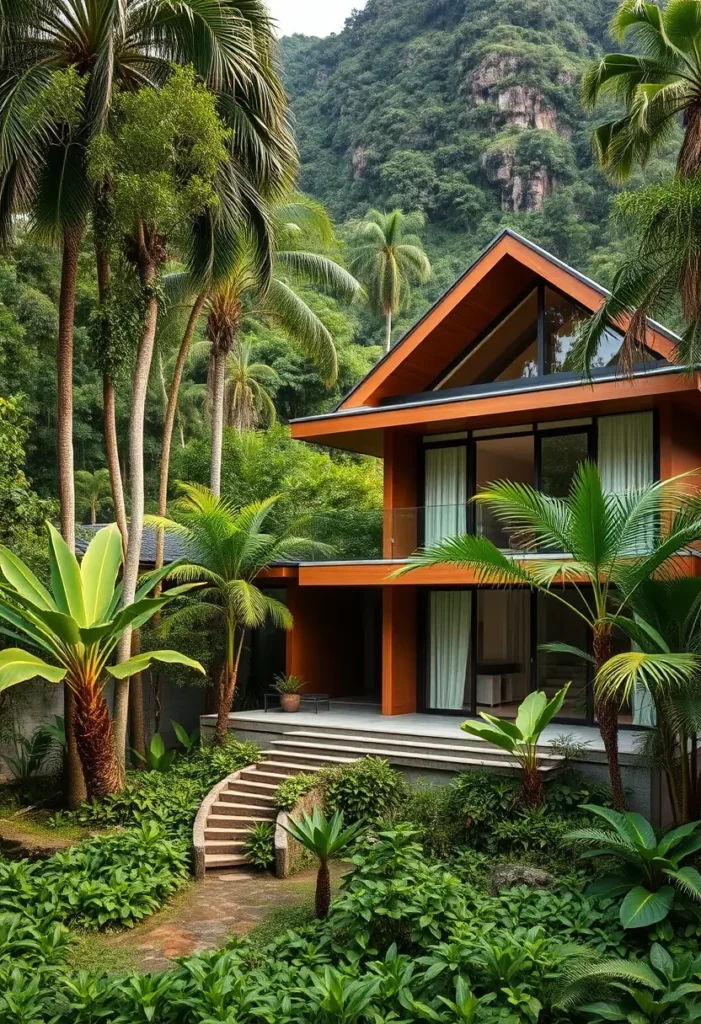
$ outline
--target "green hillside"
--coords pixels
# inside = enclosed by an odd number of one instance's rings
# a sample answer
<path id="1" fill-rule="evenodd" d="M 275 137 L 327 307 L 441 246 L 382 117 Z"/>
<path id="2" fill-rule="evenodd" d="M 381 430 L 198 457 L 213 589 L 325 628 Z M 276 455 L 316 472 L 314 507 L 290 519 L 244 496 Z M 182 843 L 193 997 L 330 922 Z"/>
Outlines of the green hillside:
<path id="1" fill-rule="evenodd" d="M 465 267 L 502 225 L 508 224 L 576 267 L 610 283 L 616 249 L 624 244 L 609 224 L 609 204 L 613 189 L 594 165 L 590 142 L 591 127 L 600 116 L 585 115 L 579 103 L 579 84 L 583 67 L 605 49 L 615 49 L 607 31 L 615 0 L 378 0 L 368 0 L 366 8 L 349 19 L 343 32 L 322 40 L 294 35 L 283 40 L 286 84 L 291 98 L 302 159 L 302 188 L 325 202 L 339 221 L 361 215 L 371 206 L 422 209 L 428 217 L 427 244 L 434 266 L 434 279 L 415 299 L 403 327 Z M 672 167 L 672 159 L 658 161 L 647 170 L 653 176 Z"/>

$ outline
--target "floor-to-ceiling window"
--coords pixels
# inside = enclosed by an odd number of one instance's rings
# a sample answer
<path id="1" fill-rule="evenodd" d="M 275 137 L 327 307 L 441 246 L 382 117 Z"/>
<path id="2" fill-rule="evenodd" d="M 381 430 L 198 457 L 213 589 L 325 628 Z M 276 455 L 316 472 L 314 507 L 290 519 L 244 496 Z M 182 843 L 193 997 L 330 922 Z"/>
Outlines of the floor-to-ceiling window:
<path id="1" fill-rule="evenodd" d="M 483 589 L 476 591 L 476 636 L 475 693 L 474 698 L 477 711 L 487 711 L 506 717 L 514 717 L 519 704 L 530 691 L 531 661 L 531 595 L 527 589 Z"/>
<path id="2" fill-rule="evenodd" d="M 508 480 L 514 482 L 533 484 L 535 471 L 535 450 L 533 432 L 525 435 L 507 434 L 490 438 L 476 437 L 472 442 L 474 449 L 474 476 L 472 493 L 477 494 L 485 489 L 490 483 L 500 480 Z M 475 532 L 490 539 L 500 548 L 510 548 L 512 543 L 512 531 L 502 524 L 486 505 L 477 504 L 475 511 Z"/>

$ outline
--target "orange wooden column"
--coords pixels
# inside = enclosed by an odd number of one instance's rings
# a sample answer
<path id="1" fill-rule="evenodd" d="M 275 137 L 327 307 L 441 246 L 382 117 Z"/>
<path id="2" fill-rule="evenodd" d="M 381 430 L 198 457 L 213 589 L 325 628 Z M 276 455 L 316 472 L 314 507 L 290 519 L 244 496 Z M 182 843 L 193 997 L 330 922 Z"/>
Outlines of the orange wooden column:
<path id="1" fill-rule="evenodd" d="M 415 436 L 388 429 L 384 436 L 384 509 L 383 558 L 401 558 L 413 553 L 416 549 L 418 536 L 416 507 L 418 503 L 417 488 L 417 440 Z"/>
<path id="2" fill-rule="evenodd" d="M 387 715 L 409 714 L 416 711 L 417 699 L 417 589 L 410 586 L 389 586 L 383 588 L 383 637 L 382 660 L 382 714 Z"/>

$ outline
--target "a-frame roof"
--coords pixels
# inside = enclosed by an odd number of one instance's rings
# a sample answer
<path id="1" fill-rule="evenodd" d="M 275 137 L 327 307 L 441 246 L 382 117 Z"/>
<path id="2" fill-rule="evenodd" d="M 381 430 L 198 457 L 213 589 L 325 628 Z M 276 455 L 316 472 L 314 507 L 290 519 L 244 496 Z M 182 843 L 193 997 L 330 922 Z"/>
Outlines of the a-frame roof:
<path id="1" fill-rule="evenodd" d="M 490 325 L 500 313 L 542 279 L 588 310 L 597 310 L 609 293 L 605 289 L 510 229 L 503 229 L 465 272 L 368 374 L 337 406 L 336 412 L 341 413 L 360 408 L 376 406 L 392 396 L 412 394 L 426 390 L 434 379 Z M 668 357 L 678 337 L 658 324 L 649 322 L 648 346 Z"/>

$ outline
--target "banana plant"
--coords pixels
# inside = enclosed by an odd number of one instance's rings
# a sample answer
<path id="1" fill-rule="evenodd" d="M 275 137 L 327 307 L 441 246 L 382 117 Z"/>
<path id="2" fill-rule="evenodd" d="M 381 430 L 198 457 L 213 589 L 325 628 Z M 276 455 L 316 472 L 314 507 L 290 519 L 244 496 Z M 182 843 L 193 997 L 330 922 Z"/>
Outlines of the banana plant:
<path id="1" fill-rule="evenodd" d="M 462 724 L 462 730 L 494 744 L 510 753 L 520 764 L 523 775 L 521 797 L 524 804 L 531 808 L 543 805 L 543 787 L 538 765 L 537 747 L 541 734 L 561 709 L 569 687 L 569 683 L 548 700 L 543 690 L 530 693 L 519 706 L 515 722 L 498 718 L 481 711 L 480 716 L 484 721 L 467 721 Z"/>
<path id="2" fill-rule="evenodd" d="M 156 599 L 147 596 L 173 566 L 148 575 L 137 591 L 134 604 L 121 609 L 121 586 L 117 582 L 123 558 L 121 537 L 116 523 L 97 531 L 80 563 L 55 528 L 47 523 L 51 592 L 11 550 L 0 545 L 0 619 L 6 623 L 0 632 L 38 652 L 14 646 L 0 652 L 0 691 L 38 676 L 53 683 L 66 682 L 74 695 L 74 729 L 89 796 L 100 798 L 123 787 L 123 774 L 113 745 L 112 722 L 103 691 L 109 677 L 123 679 L 148 669 L 152 662 L 177 663 L 205 673 L 198 661 L 172 650 L 145 651 L 118 665 L 109 664 L 120 638 L 127 628 L 140 628 L 165 606 L 198 584 L 187 584 L 171 589 Z"/>
<path id="3" fill-rule="evenodd" d="M 689 862 L 701 848 L 701 822 L 691 822 L 670 831 L 659 840 L 652 826 L 642 815 L 632 812 L 621 812 L 595 805 L 582 805 L 583 809 L 599 816 L 609 824 L 609 829 L 589 828 L 579 829 L 569 833 L 566 838 L 595 848 L 586 851 L 582 857 L 615 857 L 625 862 L 625 868 L 618 874 L 598 879 L 587 887 L 587 894 L 613 898 L 624 896 L 619 912 L 622 927 L 629 929 L 651 926 L 666 918 L 670 912 L 678 890 L 692 899 L 701 900 L 701 874 Z"/>
<path id="4" fill-rule="evenodd" d="M 132 755 L 145 766 L 147 770 L 167 773 L 170 769 L 175 759 L 177 751 L 174 749 L 167 750 L 163 739 L 159 733 L 154 734 L 148 747 L 144 755 L 132 748 Z"/>

